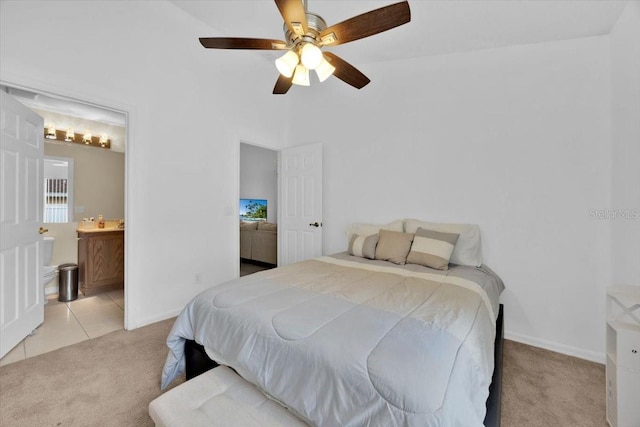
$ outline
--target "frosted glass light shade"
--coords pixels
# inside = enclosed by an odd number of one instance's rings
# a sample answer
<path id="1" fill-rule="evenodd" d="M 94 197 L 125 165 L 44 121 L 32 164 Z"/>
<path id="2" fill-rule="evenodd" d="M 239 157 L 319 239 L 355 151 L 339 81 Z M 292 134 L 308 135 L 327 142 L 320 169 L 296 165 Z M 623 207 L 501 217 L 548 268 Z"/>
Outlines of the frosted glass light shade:
<path id="1" fill-rule="evenodd" d="M 46 129 L 46 133 L 45 137 L 48 139 L 56 139 L 56 128 L 54 123 L 50 123 L 47 127 Z"/>
<path id="2" fill-rule="evenodd" d="M 290 50 L 283 55 L 275 61 L 276 66 L 279 72 L 285 77 L 290 78 L 293 74 L 299 62 L 299 57 L 295 52 Z"/>
<path id="3" fill-rule="evenodd" d="M 307 68 L 302 65 L 297 65 L 293 76 L 292 83 L 297 85 L 306 86 L 310 86 L 309 71 Z"/>
<path id="4" fill-rule="evenodd" d="M 74 141 L 75 137 L 75 136 L 73 128 L 69 128 L 66 130 L 65 141 L 69 142 Z"/>
<path id="5" fill-rule="evenodd" d="M 323 58 L 322 52 L 318 47 L 310 43 L 306 43 L 303 47 L 301 51 L 301 61 L 304 66 L 308 69 L 314 69 L 319 66 Z"/>
<path id="6" fill-rule="evenodd" d="M 323 57 L 321 62 L 315 70 L 316 73 L 320 82 L 324 81 L 334 73 L 335 69 L 335 67 L 333 66 Z"/>
<path id="7" fill-rule="evenodd" d="M 86 130 L 84 134 L 83 135 L 82 141 L 86 144 L 91 144 L 92 140 L 92 135 L 90 131 Z"/>

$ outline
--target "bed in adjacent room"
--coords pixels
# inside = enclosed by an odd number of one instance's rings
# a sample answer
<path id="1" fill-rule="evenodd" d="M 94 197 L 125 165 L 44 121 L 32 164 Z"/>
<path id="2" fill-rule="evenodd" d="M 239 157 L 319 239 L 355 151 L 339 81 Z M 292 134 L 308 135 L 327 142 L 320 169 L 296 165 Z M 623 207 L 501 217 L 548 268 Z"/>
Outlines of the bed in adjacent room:
<path id="1" fill-rule="evenodd" d="M 204 347 L 209 358 L 220 364 L 232 367 L 240 376 L 310 425 L 325 426 L 397 425 L 434 426 L 482 426 L 489 417 L 496 426 L 500 417 L 487 412 L 487 402 L 494 374 L 496 333 L 501 331 L 499 296 L 504 287 L 499 277 L 477 259 L 467 258 L 466 234 L 427 229 L 424 223 L 412 224 L 409 220 L 401 223 L 401 230 L 366 230 L 350 235 L 349 252 L 322 257 L 250 275 L 210 288 L 191 301 L 177 319 L 168 339 L 170 350 L 163 373 L 163 388 L 185 370 L 185 341 L 195 342 Z M 478 265 L 449 264 L 455 261 Z"/>

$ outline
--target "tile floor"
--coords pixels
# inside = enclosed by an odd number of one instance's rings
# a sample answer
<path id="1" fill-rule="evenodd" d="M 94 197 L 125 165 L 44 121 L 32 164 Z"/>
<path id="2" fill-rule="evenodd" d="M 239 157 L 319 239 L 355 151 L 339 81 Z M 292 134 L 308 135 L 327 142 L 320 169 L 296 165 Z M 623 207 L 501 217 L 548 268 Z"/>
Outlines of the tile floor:
<path id="1" fill-rule="evenodd" d="M 57 294 L 47 296 L 48 303 L 44 306 L 44 323 L 37 328 L 34 333 L 25 339 L 0 360 L 0 366 L 51 351 L 89 339 L 97 337 L 124 327 L 124 290 L 117 290 L 88 297 L 84 297 L 81 293 L 76 301 L 65 303 L 57 301 Z"/>

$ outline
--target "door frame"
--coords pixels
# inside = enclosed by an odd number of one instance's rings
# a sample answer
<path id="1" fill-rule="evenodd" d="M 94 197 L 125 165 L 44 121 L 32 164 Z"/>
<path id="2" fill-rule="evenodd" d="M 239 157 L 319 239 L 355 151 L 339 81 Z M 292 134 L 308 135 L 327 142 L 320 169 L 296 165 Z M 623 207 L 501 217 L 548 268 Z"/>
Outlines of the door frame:
<path id="1" fill-rule="evenodd" d="M 240 250 L 239 209 L 240 189 L 240 162 L 241 144 L 246 144 L 276 152 L 278 154 L 277 159 L 277 181 L 276 179 L 278 201 L 277 206 L 278 227 L 277 230 L 278 254 L 278 261 L 277 266 L 281 266 L 283 257 L 281 255 L 282 246 L 281 241 L 283 236 L 281 224 L 284 210 L 283 206 L 282 187 L 282 175 L 281 171 L 282 161 L 282 152 L 291 148 L 295 148 L 297 146 L 286 146 L 276 148 L 268 145 L 255 143 L 241 137 L 236 136 L 235 153 L 235 173 L 234 192 L 235 198 L 231 205 L 225 205 L 225 215 L 235 215 L 233 230 L 233 245 L 235 269 L 235 277 L 240 277 Z"/>
<path id="2" fill-rule="evenodd" d="M 94 107 L 119 113 L 125 115 L 125 186 L 124 217 L 126 226 L 124 231 L 125 237 L 125 275 L 124 298 L 125 302 L 124 317 L 124 329 L 128 330 L 135 329 L 137 321 L 134 321 L 133 308 L 136 302 L 136 294 L 132 288 L 133 283 L 129 279 L 129 270 L 127 267 L 130 263 L 130 258 L 134 250 L 135 243 L 131 237 L 136 232 L 131 230 L 129 219 L 129 206 L 131 206 L 131 193 L 129 190 L 130 176 L 134 166 L 133 146 L 134 146 L 131 136 L 132 121 L 130 116 L 135 115 L 135 107 L 126 104 L 112 105 L 108 102 L 102 99 L 96 99 L 90 100 L 77 98 L 76 96 L 66 93 L 64 89 L 23 84 L 13 81 L 0 80 L 0 85 L 8 87 L 27 91 L 44 95 L 50 97 L 83 104 Z"/>
<path id="3" fill-rule="evenodd" d="M 241 144 L 244 144 L 272 151 L 277 153 L 277 163 L 276 168 L 277 178 L 276 183 L 277 187 L 276 191 L 278 200 L 277 203 L 277 217 L 279 223 L 281 212 L 280 181 L 279 169 L 280 163 L 280 152 L 283 148 L 275 148 L 268 145 L 255 143 L 240 137 L 236 137 L 235 152 L 235 184 L 234 188 L 235 202 L 232 207 L 228 206 L 225 208 L 229 212 L 233 211 L 235 227 L 233 227 L 234 231 L 234 249 L 235 277 L 240 277 L 240 233 L 239 204 L 240 197 L 241 151 Z M 277 240 L 279 243 L 280 235 L 280 229 L 278 226 L 277 233 Z M 278 256 L 278 267 L 280 263 L 280 257 Z"/>

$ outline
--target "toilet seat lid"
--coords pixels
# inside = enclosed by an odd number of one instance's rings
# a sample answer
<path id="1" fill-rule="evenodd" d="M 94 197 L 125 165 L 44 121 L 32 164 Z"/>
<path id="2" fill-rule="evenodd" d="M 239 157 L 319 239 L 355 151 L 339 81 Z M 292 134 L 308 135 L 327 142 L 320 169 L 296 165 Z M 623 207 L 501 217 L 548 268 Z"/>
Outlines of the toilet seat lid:
<path id="1" fill-rule="evenodd" d="M 57 268 L 57 266 L 44 266 L 43 269 L 43 275 L 47 276 L 48 275 L 55 274 L 55 272 Z"/>

